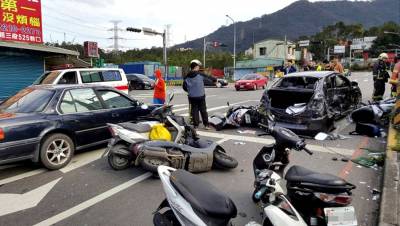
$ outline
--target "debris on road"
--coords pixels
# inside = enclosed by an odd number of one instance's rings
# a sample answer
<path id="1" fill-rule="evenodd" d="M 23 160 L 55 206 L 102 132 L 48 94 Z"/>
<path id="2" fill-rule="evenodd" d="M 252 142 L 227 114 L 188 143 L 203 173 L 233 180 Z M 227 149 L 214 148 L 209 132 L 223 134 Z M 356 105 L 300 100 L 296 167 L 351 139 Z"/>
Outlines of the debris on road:
<path id="1" fill-rule="evenodd" d="M 235 145 L 245 145 L 247 143 L 243 142 L 234 142 Z"/>

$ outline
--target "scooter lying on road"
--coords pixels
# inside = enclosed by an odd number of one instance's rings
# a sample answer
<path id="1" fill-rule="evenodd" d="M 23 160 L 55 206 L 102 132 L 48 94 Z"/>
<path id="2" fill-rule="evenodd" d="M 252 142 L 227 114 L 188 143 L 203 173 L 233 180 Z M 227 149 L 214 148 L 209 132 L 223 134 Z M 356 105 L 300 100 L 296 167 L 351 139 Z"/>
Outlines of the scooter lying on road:
<path id="1" fill-rule="evenodd" d="M 253 201 L 257 203 L 262 207 L 265 218 L 264 225 L 306 225 L 305 222 L 309 225 L 357 225 L 357 221 L 355 215 L 353 207 L 348 205 L 351 203 L 351 190 L 355 189 L 355 186 L 336 176 L 329 174 L 323 174 L 309 170 L 300 166 L 291 166 L 283 179 L 284 168 L 289 164 L 289 150 L 304 151 L 311 155 L 313 153 L 306 148 L 306 143 L 290 130 L 278 127 L 270 127 L 264 126 L 274 138 L 277 143 L 271 145 L 265 146 L 258 153 L 253 162 L 253 168 L 255 176 L 255 189 L 252 196 Z"/>
<path id="2" fill-rule="evenodd" d="M 349 121 L 354 122 L 356 125 L 355 131 L 351 132 L 350 134 L 366 135 L 372 137 L 378 137 L 382 135 L 381 128 L 388 126 L 391 117 L 392 110 L 396 102 L 396 98 L 390 98 L 381 101 L 365 104 L 351 113 L 349 117 Z"/>
<path id="3" fill-rule="evenodd" d="M 113 136 L 103 156 L 108 155 L 108 161 L 112 168 L 118 170 L 126 169 L 133 162 L 135 166 L 140 166 L 149 171 L 156 173 L 158 165 L 165 165 L 187 170 L 191 172 L 203 172 L 211 170 L 212 168 L 227 169 L 235 168 L 238 164 L 237 160 L 226 154 L 224 149 L 214 141 L 200 139 L 197 134 L 194 128 L 186 123 L 183 117 L 173 115 L 171 105 L 165 105 L 153 110 L 151 115 L 157 116 L 166 126 L 171 133 L 175 135 L 173 137 L 174 142 L 166 141 L 150 141 L 147 134 L 151 131 L 151 127 L 149 122 L 143 122 L 136 124 L 131 123 L 113 124 L 108 124 Z"/>

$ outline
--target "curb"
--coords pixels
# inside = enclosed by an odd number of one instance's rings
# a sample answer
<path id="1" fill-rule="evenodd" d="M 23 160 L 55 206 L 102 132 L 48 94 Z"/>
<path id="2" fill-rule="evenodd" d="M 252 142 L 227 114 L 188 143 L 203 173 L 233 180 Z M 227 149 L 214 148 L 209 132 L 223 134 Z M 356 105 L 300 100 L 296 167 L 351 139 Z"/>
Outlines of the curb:
<path id="1" fill-rule="evenodd" d="M 382 188 L 382 194 L 380 207 L 379 222 L 379 226 L 400 226 L 400 194 L 399 179 L 400 172 L 399 168 L 400 154 L 397 152 L 392 150 L 392 148 L 396 143 L 396 135 L 399 132 L 390 126 L 388 135 L 386 155 L 384 170 L 384 176 Z"/>

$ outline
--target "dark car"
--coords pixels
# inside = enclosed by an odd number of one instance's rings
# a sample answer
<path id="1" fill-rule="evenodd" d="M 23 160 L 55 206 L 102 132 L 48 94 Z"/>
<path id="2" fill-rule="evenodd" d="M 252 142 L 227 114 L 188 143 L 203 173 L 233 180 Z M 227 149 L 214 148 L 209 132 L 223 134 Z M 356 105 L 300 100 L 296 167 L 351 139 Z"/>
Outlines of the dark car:
<path id="1" fill-rule="evenodd" d="M 278 126 L 288 128 L 296 132 L 301 133 L 315 134 L 319 132 L 329 132 L 334 126 L 334 121 L 339 118 L 344 116 L 357 106 L 361 100 L 362 96 L 359 88 L 357 82 L 351 82 L 341 74 L 330 71 L 321 71 L 317 72 L 302 72 L 286 75 L 275 82 L 270 89 L 265 91 L 261 100 L 261 109 L 266 114 L 271 114 L 274 118 Z"/>
<path id="2" fill-rule="evenodd" d="M 129 91 L 133 90 L 134 89 L 142 89 L 140 90 L 147 89 L 153 89 L 154 87 L 155 81 L 152 79 L 151 79 L 145 75 L 141 74 L 126 74 L 129 86 Z"/>
<path id="3" fill-rule="evenodd" d="M 223 87 L 227 86 L 228 84 L 227 80 L 223 79 L 218 79 L 214 77 L 207 75 L 203 75 L 203 79 L 204 83 L 205 86 L 214 87 L 222 88 Z"/>
<path id="4" fill-rule="evenodd" d="M 106 144 L 111 137 L 111 135 L 105 123 L 116 123 L 139 120 L 148 116 L 153 107 L 149 107 L 131 98 L 125 94 L 111 87 L 76 85 L 39 85 L 25 88 L 0 104 L 0 164 L 3 164 L 28 159 L 34 162 L 41 162 L 47 169 L 60 169 L 69 163 L 75 151 L 101 144 Z"/>
<path id="5" fill-rule="evenodd" d="M 266 88 L 268 80 L 267 77 L 259 75 L 260 74 L 248 74 L 244 76 L 239 80 L 235 82 L 235 87 L 236 91 L 243 90 L 241 89 L 248 90 L 256 90 L 260 88 L 264 89 L 265 88 Z"/>

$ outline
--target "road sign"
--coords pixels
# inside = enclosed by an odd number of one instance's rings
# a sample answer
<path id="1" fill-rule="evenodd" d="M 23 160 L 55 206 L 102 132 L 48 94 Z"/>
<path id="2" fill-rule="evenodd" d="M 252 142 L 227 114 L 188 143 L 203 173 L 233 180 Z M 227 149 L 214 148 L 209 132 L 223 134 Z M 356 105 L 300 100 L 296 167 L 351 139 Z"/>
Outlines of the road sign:
<path id="1" fill-rule="evenodd" d="M 309 46 L 310 42 L 310 40 L 301 40 L 303 41 L 299 41 L 298 43 L 300 47 L 305 47 Z"/>
<path id="2" fill-rule="evenodd" d="M 334 46 L 334 53 L 345 53 L 345 46 L 343 45 L 336 45 L 338 46 Z"/>
<path id="3" fill-rule="evenodd" d="M 87 57 L 98 58 L 99 56 L 98 50 L 98 46 L 97 42 L 85 41 L 84 44 L 84 56 Z"/>

